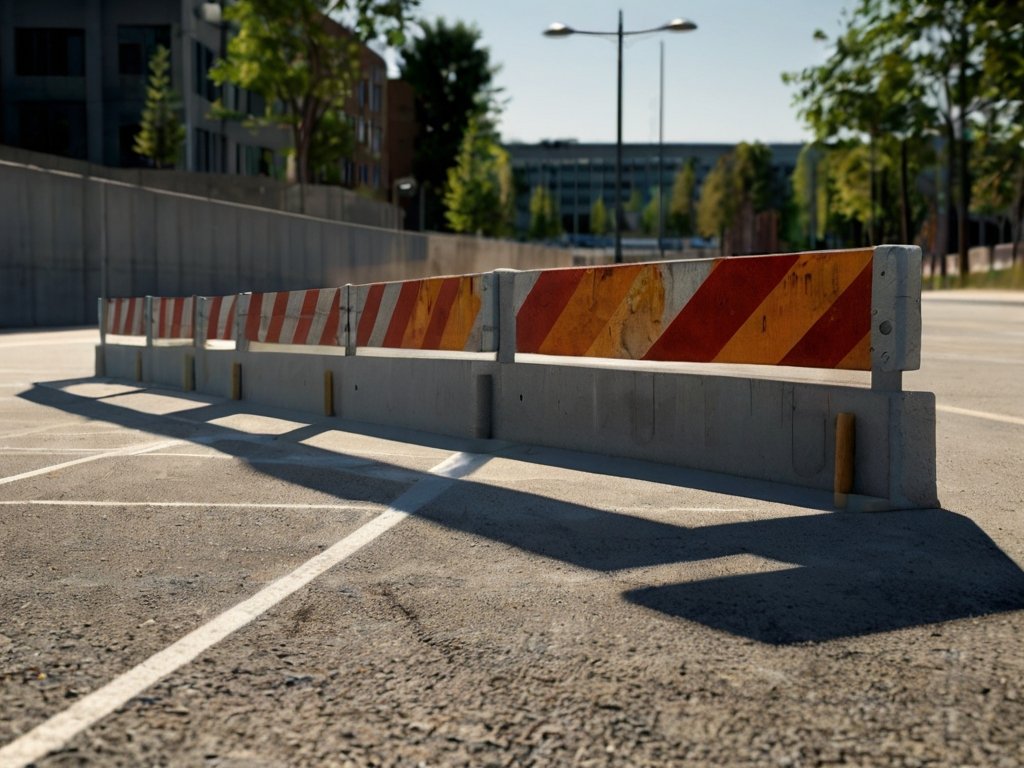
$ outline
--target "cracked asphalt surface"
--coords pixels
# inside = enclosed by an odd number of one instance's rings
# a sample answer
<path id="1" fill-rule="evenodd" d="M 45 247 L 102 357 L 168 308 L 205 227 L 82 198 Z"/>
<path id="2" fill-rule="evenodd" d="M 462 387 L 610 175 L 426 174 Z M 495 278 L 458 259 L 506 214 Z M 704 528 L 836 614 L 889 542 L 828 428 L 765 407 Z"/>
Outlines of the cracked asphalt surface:
<path id="1" fill-rule="evenodd" d="M 187 635 L 365 527 L 432 477 L 439 493 L 401 511 L 409 516 L 197 656 L 33 761 L 37 766 L 520 766 L 767 765 L 1018 766 L 1024 764 L 1024 484 L 1024 296 L 966 293 L 925 297 L 924 370 L 906 376 L 906 387 L 936 391 L 938 402 L 938 466 L 942 509 L 869 515 L 830 512 L 734 479 L 516 445 L 452 440 L 112 382 L 90 381 L 94 330 L 0 332 L 0 750 Z M 471 473 L 445 480 L 431 472 L 458 453 L 476 457 Z M 0 765 L 24 765 L 0 751 Z"/>

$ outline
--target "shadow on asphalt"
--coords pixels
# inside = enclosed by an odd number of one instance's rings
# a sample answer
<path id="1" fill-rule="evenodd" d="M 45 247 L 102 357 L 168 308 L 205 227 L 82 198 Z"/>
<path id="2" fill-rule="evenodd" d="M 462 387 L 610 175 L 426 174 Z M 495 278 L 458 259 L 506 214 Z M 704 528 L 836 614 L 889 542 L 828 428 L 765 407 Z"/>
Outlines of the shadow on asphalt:
<path id="1" fill-rule="evenodd" d="M 653 521 L 462 479 L 435 501 L 413 513 L 422 520 L 585 569 L 613 573 L 629 569 L 696 562 L 737 555 L 751 555 L 776 561 L 783 569 L 627 590 L 623 598 L 647 609 L 768 644 L 780 645 L 832 640 L 1014 610 L 1024 609 L 1024 573 L 971 519 L 944 509 L 874 514 L 824 513 L 695 527 Z M 292 443 L 333 428 L 456 451 L 472 450 L 589 472 L 606 473 L 821 510 L 824 494 L 643 463 L 480 441 L 466 441 L 337 420 L 310 419 L 316 422 L 285 434 L 256 439 L 206 421 L 234 413 L 279 414 L 271 409 L 174 393 L 175 397 L 196 401 L 196 407 L 169 418 L 140 413 L 98 399 L 84 398 L 61 391 L 79 381 L 38 385 L 20 396 L 34 403 L 118 425 L 203 443 L 216 439 L 218 449 L 251 463 L 255 471 L 320 492 L 336 492 L 347 461 L 366 459 Z M 292 468 L 256 460 L 255 452 L 276 447 L 307 452 L 317 469 L 296 475 Z M 338 463 L 332 468 L 325 458 L 334 456 Z"/>

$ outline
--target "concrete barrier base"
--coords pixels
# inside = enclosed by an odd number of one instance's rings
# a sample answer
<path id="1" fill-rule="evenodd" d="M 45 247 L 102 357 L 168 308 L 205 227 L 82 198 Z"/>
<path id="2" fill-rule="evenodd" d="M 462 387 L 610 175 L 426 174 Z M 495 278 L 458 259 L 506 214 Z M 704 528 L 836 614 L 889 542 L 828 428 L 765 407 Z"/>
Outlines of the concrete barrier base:
<path id="1" fill-rule="evenodd" d="M 134 380 L 140 355 L 142 381 L 181 389 L 186 365 L 193 365 L 197 392 L 231 398 L 233 365 L 239 364 L 242 399 L 323 415 L 327 381 L 334 412 L 340 418 L 467 438 L 488 438 L 631 458 L 827 491 L 833 490 L 837 415 L 853 413 L 856 426 L 853 490 L 847 497 L 847 510 L 938 507 L 935 471 L 935 398 L 931 393 L 890 391 L 812 383 L 541 363 L 498 363 L 492 359 L 356 356 L 217 350 L 188 347 L 141 347 L 108 345 L 97 356 L 97 375 Z"/>

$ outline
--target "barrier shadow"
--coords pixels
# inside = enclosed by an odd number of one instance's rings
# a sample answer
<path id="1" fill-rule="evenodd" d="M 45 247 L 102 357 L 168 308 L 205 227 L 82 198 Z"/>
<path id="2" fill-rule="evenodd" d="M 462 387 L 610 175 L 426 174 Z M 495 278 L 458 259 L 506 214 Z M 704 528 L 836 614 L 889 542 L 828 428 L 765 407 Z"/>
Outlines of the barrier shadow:
<path id="1" fill-rule="evenodd" d="M 1024 573 L 971 519 L 944 509 L 874 514 L 811 514 L 747 520 L 690 528 L 679 524 L 645 519 L 469 479 L 459 479 L 435 501 L 413 513 L 420 519 L 463 534 L 484 538 L 551 560 L 610 575 L 659 565 L 658 583 L 623 591 L 624 600 L 659 613 L 771 645 L 824 641 L 1024 609 Z M 240 438 L 236 430 L 194 420 L 240 413 L 274 414 L 274 410 L 243 403 L 196 403 L 196 408 L 165 419 L 38 385 L 20 396 L 38 404 L 154 433 L 202 442 L 218 439 L 218 448 L 250 463 L 255 471 L 323 493 L 337 492 L 340 484 L 336 472 L 346 472 L 346 462 L 371 463 L 403 470 L 411 481 L 431 475 L 364 457 L 300 446 L 309 456 L 312 469 L 303 472 L 261 461 L 261 445 L 341 428 L 410 442 L 415 436 L 404 430 L 378 429 L 312 417 L 297 430 L 255 441 Z M 547 464 L 563 463 L 585 472 L 619 467 L 621 462 L 565 452 L 531 451 L 490 443 L 491 452 L 526 462 L 533 455 Z M 724 576 L 706 562 L 741 554 L 763 559 L 757 572 Z M 629 461 L 625 469 L 663 483 L 668 468 Z M 434 446 L 467 451 L 467 441 L 433 437 Z M 745 481 L 723 477 L 721 486 L 732 487 Z"/>

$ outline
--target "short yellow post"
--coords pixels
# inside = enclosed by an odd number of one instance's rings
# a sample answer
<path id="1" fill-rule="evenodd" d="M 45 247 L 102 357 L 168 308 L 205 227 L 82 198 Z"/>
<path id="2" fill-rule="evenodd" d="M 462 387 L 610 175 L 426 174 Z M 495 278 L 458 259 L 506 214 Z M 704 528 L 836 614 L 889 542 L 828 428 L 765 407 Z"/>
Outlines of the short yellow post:
<path id="1" fill-rule="evenodd" d="M 852 413 L 841 413 L 837 415 L 836 426 L 834 495 L 834 503 L 837 508 L 845 508 L 847 504 L 847 498 L 853 487 L 855 448 L 855 419 Z"/>
<path id="2" fill-rule="evenodd" d="M 324 385 L 323 399 L 324 415 L 329 417 L 334 415 L 333 375 L 332 371 L 329 370 L 324 372 Z"/>
<path id="3" fill-rule="evenodd" d="M 240 363 L 235 362 L 232 364 L 231 385 L 231 400 L 242 400 L 242 368 Z"/>

